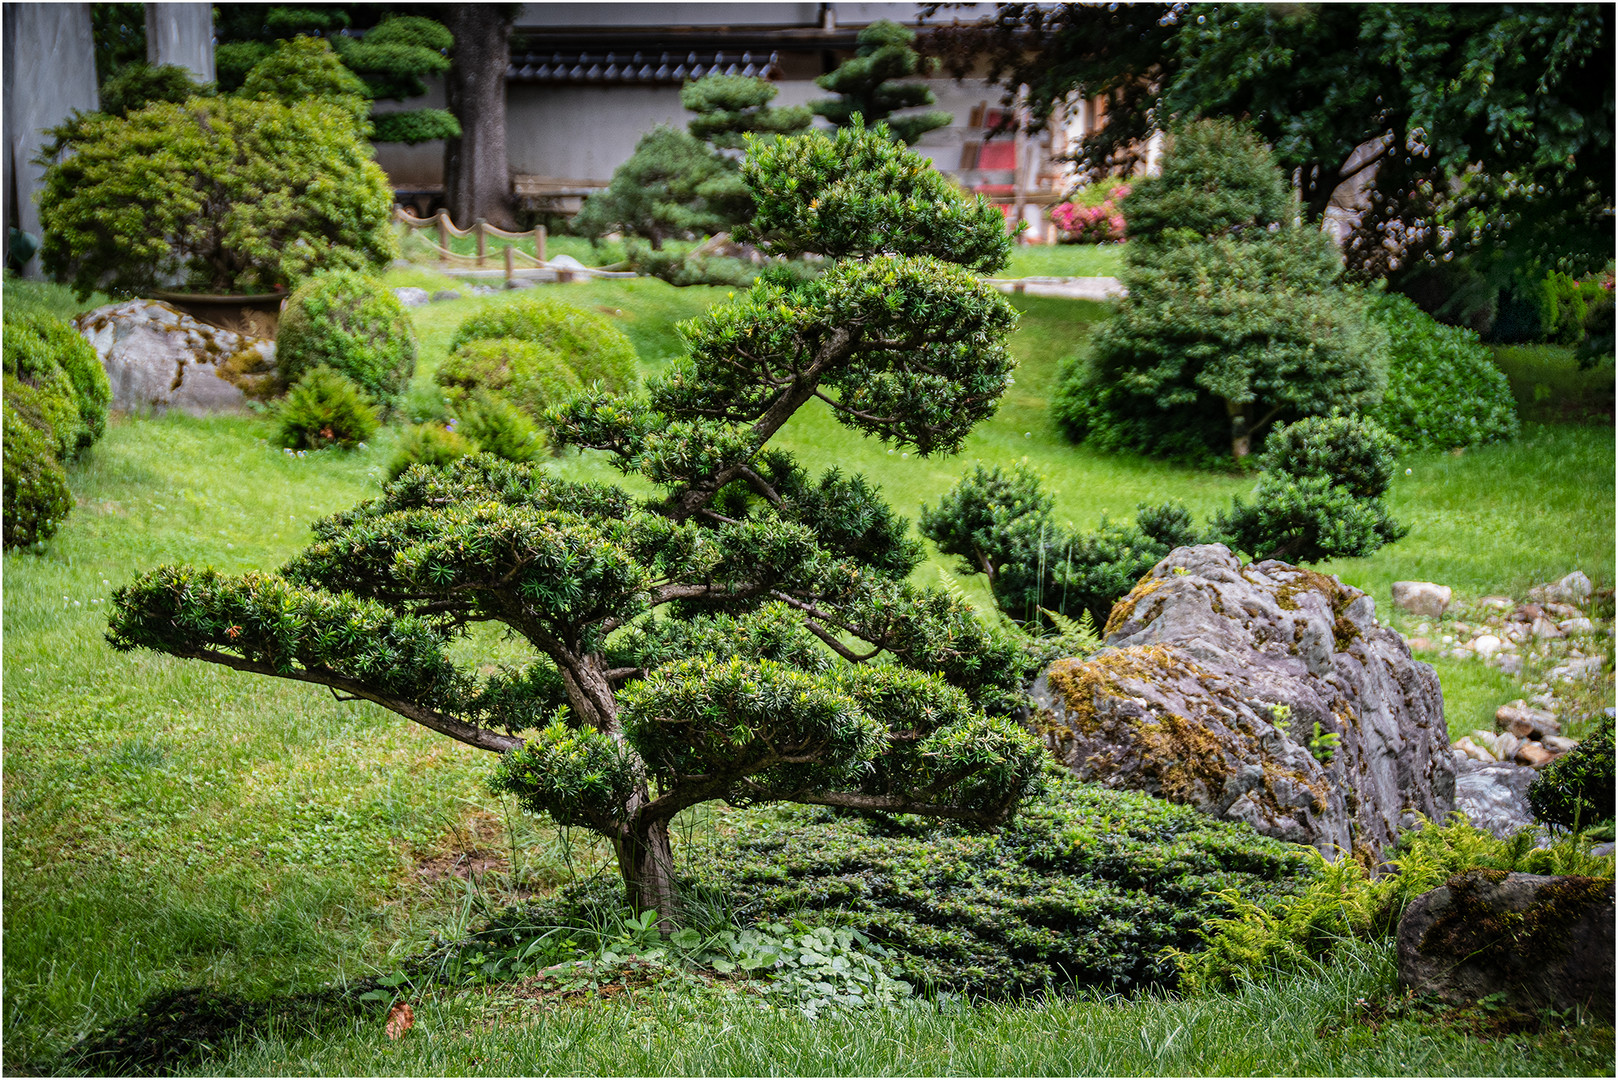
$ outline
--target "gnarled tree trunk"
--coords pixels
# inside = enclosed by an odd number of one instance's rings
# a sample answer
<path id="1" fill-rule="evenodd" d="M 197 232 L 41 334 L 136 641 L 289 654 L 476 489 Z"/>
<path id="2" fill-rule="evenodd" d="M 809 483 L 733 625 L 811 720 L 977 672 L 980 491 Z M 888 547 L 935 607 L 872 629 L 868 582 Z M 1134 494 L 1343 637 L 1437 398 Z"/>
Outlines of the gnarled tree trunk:
<path id="1" fill-rule="evenodd" d="M 446 207 L 458 227 L 469 228 L 480 218 L 502 228 L 515 229 L 509 165 L 506 150 L 506 73 L 509 62 L 509 38 L 518 5 L 473 3 L 447 6 L 444 21 L 455 38 L 451 67 L 446 79 L 447 106 L 462 126 L 461 137 L 446 139 L 444 173 Z"/>
<path id="2" fill-rule="evenodd" d="M 660 916 L 660 928 L 666 933 L 672 932 L 676 924 L 678 905 L 674 882 L 671 840 L 667 821 L 662 819 L 649 822 L 637 814 L 625 827 L 613 843 L 630 906 L 637 912 L 655 910 Z"/>

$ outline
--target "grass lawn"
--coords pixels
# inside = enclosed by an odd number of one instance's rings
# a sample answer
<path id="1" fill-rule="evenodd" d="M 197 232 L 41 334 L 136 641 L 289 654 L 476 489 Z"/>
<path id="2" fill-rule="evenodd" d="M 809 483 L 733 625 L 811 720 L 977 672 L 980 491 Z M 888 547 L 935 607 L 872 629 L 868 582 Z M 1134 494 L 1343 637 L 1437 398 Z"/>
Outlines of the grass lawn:
<path id="1" fill-rule="evenodd" d="M 104 643 L 106 597 L 135 573 L 164 562 L 211 564 L 227 572 L 274 568 L 309 540 L 307 522 L 373 495 L 397 432 L 387 431 L 364 452 L 291 455 L 272 447 L 267 417 L 120 418 L 69 479 L 79 505 L 45 551 L 4 556 L 4 1068 L 43 1071 L 76 1037 L 134 1011 L 154 990 L 200 984 L 258 996 L 373 975 L 523 893 L 548 888 L 601 859 L 482 791 L 487 757 L 363 703 L 338 703 L 324 690 L 144 653 L 117 654 Z M 862 1014 L 812 1023 L 738 995 L 625 994 L 611 1001 L 520 1002 L 492 994 L 423 999 L 412 1035 L 392 1044 L 372 1017 L 347 1030 L 269 1032 L 197 1068 L 238 1074 L 387 1073 L 1125 1073 L 1546 1074 L 1612 1072 L 1611 1029 L 1588 1026 L 1482 1037 L 1464 1020 L 1372 1015 L 1355 1002 L 1394 999 L 1387 952 L 1367 948 L 1311 977 L 1184 1001 L 1155 996 Z M 1324 567 L 1373 594 L 1386 614 L 1393 580 L 1416 577 L 1448 583 L 1464 596 L 1515 592 L 1580 567 L 1602 588 L 1614 585 L 1612 367 L 1571 375 L 1565 357 L 1501 356 L 1523 400 L 1608 401 L 1605 421 L 1593 407 L 1534 414 L 1518 443 L 1465 452 L 1410 455 L 1390 496 L 1411 536 L 1371 557 Z M 1129 517 L 1138 501 L 1182 498 L 1200 520 L 1254 480 L 1096 452 L 1064 443 L 1045 408 L 1059 358 L 1082 344 L 1102 305 L 1019 296 L 1018 383 L 958 459 L 907 457 L 837 426 L 825 411 L 804 410 L 778 440 L 811 465 L 866 473 L 910 519 L 973 463 L 1026 459 L 1046 476 L 1061 518 L 1090 527 L 1101 513 Z M 559 296 L 606 313 L 631 336 L 650 375 L 682 349 L 672 325 L 724 297 L 726 289 L 673 288 L 656 280 L 605 280 L 559 287 Z M 1472 718 L 1519 693 L 1513 680 L 1473 663 L 1439 665 L 1452 717 Z M 461 318 L 500 295 L 416 308 L 425 384 Z M 8 286 L 5 303 L 81 310 L 59 290 Z M 572 476 L 617 479 L 600 458 L 568 453 L 555 466 Z M 389 282 L 434 284 L 430 273 L 411 269 Z M 948 563 L 936 555 L 917 574 L 933 581 Z"/>

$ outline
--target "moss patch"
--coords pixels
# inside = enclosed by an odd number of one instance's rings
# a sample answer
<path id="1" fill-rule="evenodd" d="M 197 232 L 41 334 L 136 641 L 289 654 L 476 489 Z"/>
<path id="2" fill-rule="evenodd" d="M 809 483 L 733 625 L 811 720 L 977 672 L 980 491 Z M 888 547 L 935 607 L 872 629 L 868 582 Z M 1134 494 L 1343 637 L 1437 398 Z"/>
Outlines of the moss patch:
<path id="1" fill-rule="evenodd" d="M 1103 631 L 1103 638 L 1109 637 L 1119 630 L 1131 617 L 1140 601 L 1158 590 L 1162 584 L 1162 579 L 1148 576 L 1142 579 L 1130 593 L 1116 604 L 1110 614 Z"/>
<path id="2" fill-rule="evenodd" d="M 1422 951 L 1471 960 L 1502 962 L 1514 957 L 1533 957 L 1536 963 L 1553 963 L 1565 958 L 1570 947 L 1568 930 L 1597 904 L 1611 884 L 1610 880 L 1576 876 L 1563 877 L 1540 888 L 1534 902 L 1520 911 L 1503 910 L 1486 902 L 1480 894 L 1485 887 L 1506 881 L 1506 870 L 1476 869 L 1452 877 L 1446 882 L 1450 895 L 1450 908 L 1426 931 L 1421 944 Z"/>

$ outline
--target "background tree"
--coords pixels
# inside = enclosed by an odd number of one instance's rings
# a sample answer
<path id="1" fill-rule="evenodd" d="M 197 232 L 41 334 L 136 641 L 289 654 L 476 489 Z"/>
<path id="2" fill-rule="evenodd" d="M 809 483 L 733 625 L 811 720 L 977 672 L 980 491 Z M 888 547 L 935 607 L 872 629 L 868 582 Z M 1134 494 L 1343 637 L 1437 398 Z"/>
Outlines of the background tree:
<path id="1" fill-rule="evenodd" d="M 701 194 L 713 211 L 733 226 L 751 220 L 754 210 L 751 197 L 740 175 L 740 152 L 745 149 L 747 135 L 797 135 L 810 128 L 813 116 L 807 106 L 775 107 L 770 104 L 779 90 L 763 78 L 717 74 L 686 83 L 681 90 L 681 104 L 695 115 L 688 125 L 689 134 L 707 144 L 721 163 L 720 170 L 700 186 Z"/>
<path id="2" fill-rule="evenodd" d="M 613 232 L 645 239 L 658 252 L 667 239 L 720 231 L 730 223 L 727 216 L 706 197 L 717 186 L 721 195 L 727 191 L 725 162 L 689 133 L 660 125 L 641 138 L 633 155 L 616 169 L 607 189 L 589 195 L 570 227 L 579 234 L 597 238 Z"/>
<path id="3" fill-rule="evenodd" d="M 460 135 L 446 138 L 444 166 L 445 205 L 453 220 L 466 228 L 480 218 L 505 229 L 516 229 L 506 141 L 506 73 L 510 57 L 509 37 L 520 4 L 471 3 L 445 6 L 443 20 L 455 42 L 445 86 L 448 109 L 461 129 Z"/>
<path id="4" fill-rule="evenodd" d="M 856 55 L 816 81 L 817 85 L 839 96 L 812 102 L 809 109 L 838 126 L 848 125 L 856 115 L 862 118 L 869 129 L 885 121 L 892 137 L 911 145 L 924 133 L 949 125 L 953 118 L 948 112 L 937 111 L 901 116 L 891 115 L 898 110 L 934 104 L 936 97 L 923 83 L 893 82 L 918 74 L 930 74 L 936 64 L 923 60 L 912 46 L 916 35 L 911 29 L 887 20 L 878 20 L 859 31 Z"/>
<path id="5" fill-rule="evenodd" d="M 1534 262 L 1578 274 L 1601 268 L 1613 256 L 1609 213 L 1613 203 L 1614 71 L 1610 5 L 1213 4 L 1061 5 L 1005 4 L 990 21 L 935 34 L 956 65 L 986 55 L 992 74 L 1010 88 L 1026 84 L 1034 114 L 1040 120 L 1070 94 L 1109 96 L 1106 127 L 1085 139 L 1078 153 L 1080 167 L 1094 175 L 1133 166 L 1152 127 L 1212 116 L 1244 118 L 1272 148 L 1281 167 L 1299 179 L 1306 218 L 1318 222 L 1338 185 L 1354 177 L 1369 180 L 1371 205 L 1349 246 L 1349 265 L 1360 276 L 1384 276 L 1433 311 L 1464 283 L 1456 262 L 1495 289 Z"/>
<path id="6" fill-rule="evenodd" d="M 1339 286 L 1341 259 L 1329 236 L 1313 225 L 1297 223 L 1283 178 L 1254 134 L 1227 121 L 1201 121 L 1175 133 L 1163 158 L 1161 176 L 1140 180 L 1124 203 L 1133 232 L 1122 276 L 1130 292 L 1093 336 L 1088 357 L 1065 368 L 1054 408 L 1069 434 L 1107 448 L 1183 457 L 1209 456 L 1219 446 L 1240 460 L 1272 421 L 1371 407 L 1381 399 L 1386 384 L 1385 337 L 1365 316 L 1362 299 Z"/>
<path id="7" fill-rule="evenodd" d="M 636 400 L 593 389 L 550 415 L 558 440 L 607 452 L 617 467 L 664 489 L 649 503 L 608 484 L 561 482 L 539 468 L 474 456 L 444 469 L 413 468 L 377 499 L 316 524 L 316 542 L 279 572 L 231 578 L 185 566 L 151 570 L 116 595 L 110 637 L 117 648 L 146 647 L 263 674 L 312 682 L 374 702 L 471 745 L 504 754 L 494 784 L 561 823 L 590 828 L 613 842 L 631 903 L 669 913 L 675 900 L 668 822 L 684 808 L 716 798 L 740 805 L 786 801 L 993 823 L 1006 820 L 1035 779 L 1043 755 L 1036 741 L 1009 719 L 1028 665 L 1018 645 L 984 626 L 961 600 L 908 583 L 922 551 L 867 483 L 832 470 L 817 478 L 767 443 L 801 406 L 819 398 L 843 424 L 926 454 L 954 452 L 1005 391 L 1013 364 L 1004 343 L 1016 317 L 1006 301 L 972 274 L 1002 267 L 1009 251 L 999 211 L 964 198 L 922 159 L 857 126 L 830 138 L 818 134 L 755 145 L 742 169 L 759 207 L 758 234 L 783 252 L 817 251 L 833 263 L 820 278 L 791 288 L 770 282 L 684 326 L 692 350 Z M 454 660 L 456 639 L 472 624 L 502 623 L 533 649 L 529 665 L 484 676 Z"/>

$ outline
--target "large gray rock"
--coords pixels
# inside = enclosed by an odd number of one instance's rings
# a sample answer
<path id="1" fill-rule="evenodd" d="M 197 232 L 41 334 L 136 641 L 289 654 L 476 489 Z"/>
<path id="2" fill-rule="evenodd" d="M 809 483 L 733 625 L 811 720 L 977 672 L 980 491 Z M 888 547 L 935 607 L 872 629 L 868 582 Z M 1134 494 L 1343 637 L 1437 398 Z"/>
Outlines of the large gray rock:
<path id="1" fill-rule="evenodd" d="M 1614 1015 L 1614 885 L 1611 879 L 1521 874 L 1473 869 L 1450 878 L 1446 884 L 1415 899 L 1404 912 L 1398 928 L 1398 966 L 1401 983 L 1420 994 L 1430 994 L 1456 1004 L 1468 1004 L 1496 994 L 1505 994 L 1505 1005 L 1528 1011 L 1581 1008 L 1611 1023 Z"/>
<path id="2" fill-rule="evenodd" d="M 74 319 L 74 324 L 96 349 L 111 383 L 113 408 L 130 412 L 174 408 L 197 414 L 243 409 L 250 396 L 261 396 L 273 390 L 276 377 L 274 342 L 207 325 L 162 301 L 132 300 L 92 310 Z"/>
<path id="3" fill-rule="evenodd" d="M 1413 660 L 1401 635 L 1377 625 L 1372 599 L 1332 578 L 1272 560 L 1244 567 L 1224 545 L 1204 545 L 1173 550 L 1115 607 L 1106 630 L 1108 647 L 1087 661 L 1059 661 L 1041 675 L 1034 688 L 1048 745 L 1080 776 L 1113 786 L 1142 790 L 1197 807 L 1219 818 L 1244 821 L 1268 836 L 1314 845 L 1329 857 L 1357 848 L 1375 855 L 1422 815 L 1441 822 L 1454 805 L 1455 777 L 1438 681 L 1431 667 Z"/>
<path id="4" fill-rule="evenodd" d="M 1489 762 L 1467 759 L 1458 760 L 1454 810 L 1465 815 L 1472 825 L 1503 838 L 1535 823 L 1527 797 L 1527 790 L 1539 773 L 1535 768 L 1508 761 Z"/>

